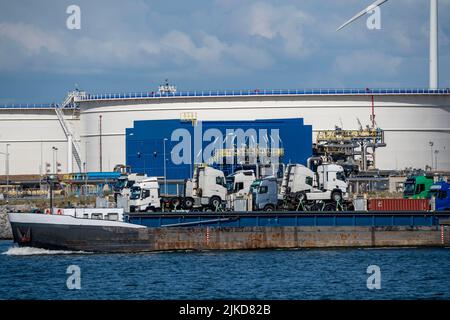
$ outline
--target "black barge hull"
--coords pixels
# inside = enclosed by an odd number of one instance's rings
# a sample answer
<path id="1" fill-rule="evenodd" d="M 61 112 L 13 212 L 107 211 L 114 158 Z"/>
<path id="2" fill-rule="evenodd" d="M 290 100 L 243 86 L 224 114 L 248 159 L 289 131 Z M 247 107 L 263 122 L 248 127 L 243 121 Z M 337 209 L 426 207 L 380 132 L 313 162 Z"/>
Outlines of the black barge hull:
<path id="1" fill-rule="evenodd" d="M 177 250 L 226 250 L 314 248 L 385 247 L 417 247 L 450 246 L 450 226 L 443 224 L 428 226 L 270 226 L 220 227 L 198 226 L 155 227 L 143 227 L 139 228 L 119 226 L 60 225 L 55 224 L 16 222 L 12 221 L 11 225 L 15 242 L 22 246 L 61 250 L 95 252 L 128 253 Z"/>

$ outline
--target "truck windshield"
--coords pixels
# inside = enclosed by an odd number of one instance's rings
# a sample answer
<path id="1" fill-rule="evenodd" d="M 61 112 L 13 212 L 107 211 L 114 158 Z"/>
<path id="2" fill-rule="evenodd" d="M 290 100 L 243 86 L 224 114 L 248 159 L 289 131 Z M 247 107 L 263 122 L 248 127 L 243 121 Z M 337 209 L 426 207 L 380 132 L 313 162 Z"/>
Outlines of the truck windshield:
<path id="1" fill-rule="evenodd" d="M 434 189 L 435 190 L 430 190 L 427 195 L 427 199 L 436 198 L 438 197 L 439 193 L 440 190 Z"/>
<path id="2" fill-rule="evenodd" d="M 406 182 L 408 183 L 405 183 L 404 188 L 404 194 L 407 195 L 413 195 L 415 190 L 415 183 L 410 182 Z"/>
<path id="3" fill-rule="evenodd" d="M 226 185 L 224 177 L 216 177 L 216 184 L 219 185 L 226 187 Z"/>
<path id="4" fill-rule="evenodd" d="M 257 193 L 261 182 L 260 180 L 256 180 L 255 182 L 251 184 L 250 189 L 250 193 Z"/>
<path id="5" fill-rule="evenodd" d="M 345 181 L 346 179 L 345 173 L 342 171 L 341 172 L 337 172 L 336 175 L 336 177 L 338 180 Z"/>
<path id="6" fill-rule="evenodd" d="M 228 192 L 232 192 L 233 190 L 234 183 L 235 179 L 233 175 L 232 177 L 227 177 L 226 180 L 226 184 L 227 190 Z"/>
<path id="7" fill-rule="evenodd" d="M 135 200 L 140 198 L 141 188 L 139 187 L 132 187 L 131 190 L 130 196 L 130 200 Z"/>
<path id="8" fill-rule="evenodd" d="M 434 189 L 429 191 L 427 197 L 429 199 L 433 198 L 440 199 L 446 199 L 447 197 L 447 192 L 442 190 Z"/>
<path id="9" fill-rule="evenodd" d="M 114 186 L 114 189 L 117 190 L 121 190 L 125 187 L 127 180 L 125 179 L 118 179 Z"/>

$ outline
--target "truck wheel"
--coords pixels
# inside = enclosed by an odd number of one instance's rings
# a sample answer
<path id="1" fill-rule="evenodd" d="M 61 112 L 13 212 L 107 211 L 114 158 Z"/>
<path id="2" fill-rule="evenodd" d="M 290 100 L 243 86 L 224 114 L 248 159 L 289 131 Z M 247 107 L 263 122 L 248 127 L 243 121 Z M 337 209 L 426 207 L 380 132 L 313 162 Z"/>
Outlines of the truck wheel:
<path id="1" fill-rule="evenodd" d="M 189 197 L 190 198 L 185 198 L 183 201 L 183 205 L 184 209 L 190 210 L 190 208 L 191 210 L 194 204 L 194 200 L 193 199 Z"/>
<path id="2" fill-rule="evenodd" d="M 324 207 L 323 211 L 337 211 L 336 209 L 336 205 L 333 203 L 329 203 Z"/>
<path id="3" fill-rule="evenodd" d="M 147 210 L 144 212 L 151 212 L 149 213 L 156 212 L 155 208 L 153 207 L 149 207 L 145 209 Z"/>
<path id="4" fill-rule="evenodd" d="M 344 211 L 355 211 L 355 208 L 353 204 L 351 203 L 346 206 L 344 206 Z"/>
<path id="5" fill-rule="evenodd" d="M 310 211 L 322 211 L 322 207 L 321 204 L 317 203 L 315 203 L 310 207 Z"/>
<path id="6" fill-rule="evenodd" d="M 170 200 L 170 203 L 171 207 L 175 209 L 175 208 L 179 208 L 180 204 L 180 200 L 178 198 L 174 198 Z"/>
<path id="7" fill-rule="evenodd" d="M 342 200 L 342 195 L 340 191 L 333 191 L 331 195 L 331 200 L 335 202 L 341 202 Z"/>
<path id="8" fill-rule="evenodd" d="M 270 212 L 275 211 L 275 209 L 273 205 L 272 205 L 269 204 L 265 206 L 264 209 L 265 212 Z"/>
<path id="9" fill-rule="evenodd" d="M 216 196 L 215 196 L 211 197 L 211 198 L 209 202 L 210 207 L 214 210 L 221 205 L 221 201 L 220 197 Z"/>
<path id="10" fill-rule="evenodd" d="M 299 192 L 301 193 L 297 193 L 295 196 L 295 199 L 297 203 L 302 202 L 306 200 L 306 194 L 303 192 Z"/>

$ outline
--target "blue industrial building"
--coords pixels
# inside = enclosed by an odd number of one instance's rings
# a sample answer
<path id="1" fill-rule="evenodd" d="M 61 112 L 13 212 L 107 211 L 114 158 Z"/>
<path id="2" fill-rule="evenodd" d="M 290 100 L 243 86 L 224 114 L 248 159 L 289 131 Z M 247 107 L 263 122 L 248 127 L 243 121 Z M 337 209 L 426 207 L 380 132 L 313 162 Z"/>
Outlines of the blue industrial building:
<path id="1" fill-rule="evenodd" d="M 227 149 L 230 143 L 236 148 L 237 138 L 233 138 L 238 132 L 247 134 L 239 141 L 243 148 L 257 145 L 260 148 L 283 150 L 278 160 L 283 163 L 296 163 L 305 164 L 312 153 L 312 125 L 305 125 L 302 118 L 293 119 L 279 119 L 247 121 L 208 121 L 156 120 L 134 121 L 134 128 L 126 128 L 126 162 L 131 168 L 132 172 L 145 173 L 150 176 L 164 177 L 164 158 L 166 158 L 166 169 L 167 179 L 185 179 L 192 176 L 193 163 L 207 163 L 211 158 L 205 159 L 204 155 L 207 150 Z M 229 173 L 239 168 L 239 163 L 219 165 L 221 169 Z"/>

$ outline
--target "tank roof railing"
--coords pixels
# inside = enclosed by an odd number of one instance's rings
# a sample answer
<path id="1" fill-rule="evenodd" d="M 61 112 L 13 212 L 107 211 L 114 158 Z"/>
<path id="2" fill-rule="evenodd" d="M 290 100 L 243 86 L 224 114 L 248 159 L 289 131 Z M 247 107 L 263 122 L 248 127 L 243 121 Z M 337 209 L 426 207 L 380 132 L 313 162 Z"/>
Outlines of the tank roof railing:
<path id="1" fill-rule="evenodd" d="M 290 96 L 313 95 L 412 95 L 435 95 L 450 94 L 450 88 L 435 89 L 415 88 L 410 89 L 404 88 L 396 88 L 379 89 L 368 88 L 364 89 L 289 89 L 269 90 L 265 89 L 243 90 L 210 90 L 169 92 L 163 93 L 157 91 L 147 92 L 117 93 L 95 94 L 87 94 L 79 99 L 79 101 L 102 100 L 144 99 L 151 98 L 181 98 L 204 97 L 222 97 L 245 96 Z"/>
<path id="2" fill-rule="evenodd" d="M 104 100 L 150 99 L 173 98 L 217 97 L 232 97 L 263 96 L 277 96 L 330 95 L 450 95 L 450 88 L 431 89 L 425 88 L 387 88 L 383 89 L 377 88 L 367 88 L 363 89 L 359 89 L 282 89 L 272 90 L 264 89 L 242 90 L 209 90 L 187 91 L 168 92 L 162 93 L 157 91 L 147 92 L 121 93 L 94 94 L 84 93 L 77 97 L 77 102 L 85 101 Z M 56 103 L 50 103 L 48 104 L 0 104 L 0 109 L 48 109 L 61 108 L 62 106 Z M 63 107 L 65 109 L 75 109 L 79 107 L 75 104 L 69 104 Z"/>
<path id="3" fill-rule="evenodd" d="M 60 104 L 55 103 L 39 104 L 33 104 L 29 103 L 31 104 L 0 104 L 0 109 L 50 109 L 61 108 Z M 64 108 L 72 109 L 77 108 L 74 106 L 67 106 Z"/>

